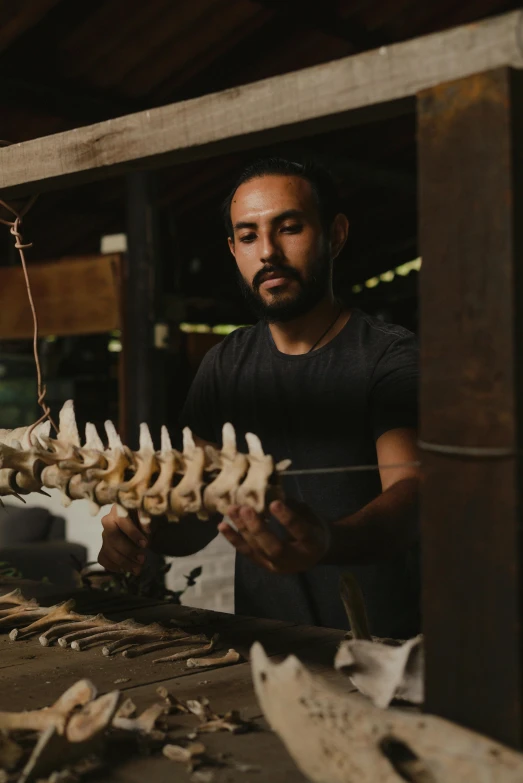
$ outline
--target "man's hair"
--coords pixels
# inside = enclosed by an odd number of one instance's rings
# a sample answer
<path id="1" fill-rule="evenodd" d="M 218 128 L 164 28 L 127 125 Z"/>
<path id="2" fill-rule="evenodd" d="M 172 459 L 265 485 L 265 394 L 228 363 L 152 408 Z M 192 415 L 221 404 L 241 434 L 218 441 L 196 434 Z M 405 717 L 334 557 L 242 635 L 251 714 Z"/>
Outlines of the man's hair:
<path id="1" fill-rule="evenodd" d="M 320 218 L 324 232 L 329 230 L 337 214 L 341 211 L 340 198 L 336 184 L 330 172 L 317 161 L 310 159 L 299 162 L 289 160 L 282 157 L 266 157 L 255 160 L 244 168 L 222 206 L 223 217 L 228 237 L 232 238 L 234 234 L 231 216 L 231 207 L 234 196 L 238 188 L 243 184 L 260 177 L 273 175 L 286 176 L 297 176 L 309 182 L 317 201 Z"/>

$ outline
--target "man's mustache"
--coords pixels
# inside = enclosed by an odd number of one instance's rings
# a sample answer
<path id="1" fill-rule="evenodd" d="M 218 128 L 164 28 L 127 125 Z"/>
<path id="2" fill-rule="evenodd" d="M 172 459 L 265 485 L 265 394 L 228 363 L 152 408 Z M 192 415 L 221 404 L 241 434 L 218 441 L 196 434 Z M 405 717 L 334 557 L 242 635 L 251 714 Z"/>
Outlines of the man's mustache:
<path id="1" fill-rule="evenodd" d="M 296 280 L 301 283 L 302 279 L 300 273 L 294 268 L 286 266 L 272 265 L 266 265 L 257 272 L 252 281 L 252 289 L 257 292 L 261 284 L 267 279 L 274 277 L 286 277 Z"/>

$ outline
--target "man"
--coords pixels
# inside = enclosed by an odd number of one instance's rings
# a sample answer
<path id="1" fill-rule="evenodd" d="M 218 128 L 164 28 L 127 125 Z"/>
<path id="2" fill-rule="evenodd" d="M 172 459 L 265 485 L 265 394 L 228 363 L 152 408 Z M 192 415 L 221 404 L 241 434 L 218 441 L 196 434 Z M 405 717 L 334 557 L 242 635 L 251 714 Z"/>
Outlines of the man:
<path id="1" fill-rule="evenodd" d="M 228 515 L 234 526 L 186 520 L 176 525 L 158 524 L 149 542 L 129 519 L 119 519 L 113 512 L 104 519 L 104 543 L 98 561 L 108 569 L 139 571 L 143 557 L 139 546 L 148 546 L 165 554 L 181 556 L 195 552 L 220 532 L 236 549 L 235 601 L 237 613 L 343 628 L 348 624 L 339 595 L 339 576 L 348 570 L 356 574 L 365 595 L 372 633 L 406 638 L 419 630 L 416 556 L 416 505 L 418 482 L 416 435 L 417 348 L 413 335 L 401 327 L 391 326 L 338 303 L 332 291 L 332 265 L 347 240 L 348 220 L 340 211 L 336 189 L 328 173 L 314 164 L 300 164 L 277 158 L 258 161 L 243 172 L 224 208 L 230 250 L 236 262 L 241 289 L 260 319 L 254 327 L 236 330 L 205 356 L 189 394 L 181 419 L 204 442 L 219 443 L 223 422 L 232 421 L 244 451 L 243 433 L 250 431 L 260 435 L 265 451 L 276 459 L 291 458 L 293 469 L 319 470 L 283 479 L 287 502 L 274 502 L 266 518 L 247 507 L 232 507 Z M 380 471 L 354 472 L 324 470 L 377 463 Z"/>

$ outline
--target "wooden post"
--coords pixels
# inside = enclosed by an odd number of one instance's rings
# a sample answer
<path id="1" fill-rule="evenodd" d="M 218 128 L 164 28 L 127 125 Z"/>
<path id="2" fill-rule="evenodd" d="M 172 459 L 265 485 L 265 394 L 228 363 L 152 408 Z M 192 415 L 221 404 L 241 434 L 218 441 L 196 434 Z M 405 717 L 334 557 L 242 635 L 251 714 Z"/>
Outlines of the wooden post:
<path id="1" fill-rule="evenodd" d="M 520 748 L 523 738 L 522 495 L 521 451 L 522 442 L 523 204 L 522 73 L 503 68 L 425 90 L 418 98 L 421 272 L 421 438 L 428 446 L 423 453 L 424 475 L 422 496 L 423 612 L 426 641 L 426 709 Z"/>

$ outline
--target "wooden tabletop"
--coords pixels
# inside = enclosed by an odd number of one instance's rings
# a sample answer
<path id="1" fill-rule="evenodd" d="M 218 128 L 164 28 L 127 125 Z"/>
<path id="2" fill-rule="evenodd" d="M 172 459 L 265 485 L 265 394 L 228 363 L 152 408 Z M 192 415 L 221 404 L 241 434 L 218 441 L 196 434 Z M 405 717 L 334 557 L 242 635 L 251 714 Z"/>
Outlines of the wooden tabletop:
<path id="1" fill-rule="evenodd" d="M 338 630 L 295 625 L 291 623 L 242 617 L 179 606 L 126 596 L 111 596 L 100 591 L 60 591 L 54 586 L 25 582 L 19 584 L 25 597 L 34 597 L 43 605 L 50 605 L 72 597 L 76 599 L 76 611 L 88 614 L 102 612 L 109 618 L 116 620 L 132 618 L 142 623 L 179 621 L 194 624 L 197 633 L 219 634 L 222 649 L 233 647 L 243 656 L 243 662 L 224 668 L 201 670 L 188 669 L 185 661 L 153 664 L 154 653 L 133 659 L 102 656 L 101 646 L 80 652 L 55 646 L 41 647 L 37 637 L 12 643 L 7 633 L 0 635 L 0 709 L 17 711 L 44 707 L 54 702 L 62 692 L 79 679 L 88 677 L 96 686 L 99 694 L 117 689 L 135 702 L 139 710 L 159 700 L 155 689 L 161 684 L 179 699 L 208 698 L 213 709 L 219 714 L 238 709 L 242 718 L 253 721 L 258 730 L 236 735 L 225 732 L 201 735 L 210 757 L 225 753 L 224 766 L 212 768 L 214 783 L 280 782 L 301 783 L 305 781 L 276 735 L 270 731 L 262 717 L 252 686 L 248 653 L 253 642 L 259 640 L 271 656 L 282 658 L 294 653 L 312 669 L 331 679 L 339 678 L 332 667 L 335 650 L 345 632 Z M 159 753 L 148 756 L 136 755 L 112 767 L 96 780 L 111 781 L 169 783 L 190 781 L 191 777 L 182 765 L 169 761 Z M 192 715 L 175 715 L 168 718 L 171 735 L 181 740 L 197 727 L 198 719 Z M 254 766 L 257 770 L 241 771 L 236 764 Z M 13 590 L 13 585 L 0 586 L 0 594 Z"/>

